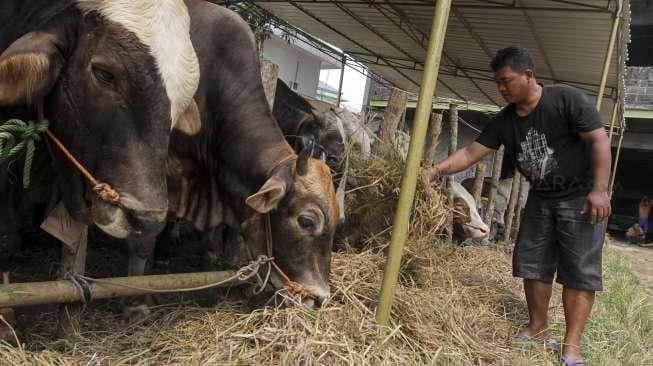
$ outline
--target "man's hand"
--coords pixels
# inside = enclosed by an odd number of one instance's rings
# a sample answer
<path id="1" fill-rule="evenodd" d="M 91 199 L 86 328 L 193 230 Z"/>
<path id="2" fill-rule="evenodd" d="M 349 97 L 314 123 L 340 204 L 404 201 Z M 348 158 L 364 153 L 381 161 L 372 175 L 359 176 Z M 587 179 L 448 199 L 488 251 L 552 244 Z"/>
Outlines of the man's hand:
<path id="1" fill-rule="evenodd" d="M 588 215 L 591 223 L 594 224 L 598 223 L 608 218 L 611 214 L 611 209 L 610 198 L 607 192 L 603 190 L 592 190 L 588 195 L 582 207 L 581 214 Z"/>
<path id="2" fill-rule="evenodd" d="M 440 170 L 437 165 L 433 165 L 423 170 L 422 175 L 422 177 L 426 185 L 429 185 L 440 176 Z"/>

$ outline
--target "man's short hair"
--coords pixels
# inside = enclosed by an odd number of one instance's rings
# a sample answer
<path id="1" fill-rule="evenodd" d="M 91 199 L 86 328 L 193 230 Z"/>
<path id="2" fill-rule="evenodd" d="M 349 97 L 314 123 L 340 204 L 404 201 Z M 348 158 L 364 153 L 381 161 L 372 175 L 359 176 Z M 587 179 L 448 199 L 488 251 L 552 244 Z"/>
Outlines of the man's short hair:
<path id="1" fill-rule="evenodd" d="M 516 46 L 511 46 L 498 50 L 491 63 L 491 69 L 495 72 L 506 66 L 510 66 L 514 71 L 523 72 L 528 69 L 535 71 L 534 63 L 529 51 L 527 48 Z"/>

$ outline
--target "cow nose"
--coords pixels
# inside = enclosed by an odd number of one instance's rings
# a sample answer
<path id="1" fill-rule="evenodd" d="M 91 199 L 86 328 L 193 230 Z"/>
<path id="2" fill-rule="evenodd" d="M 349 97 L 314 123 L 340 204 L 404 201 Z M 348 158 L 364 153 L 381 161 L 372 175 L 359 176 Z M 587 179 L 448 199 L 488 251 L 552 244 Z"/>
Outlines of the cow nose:
<path id="1" fill-rule="evenodd" d="M 126 210 L 126 214 L 127 220 L 134 231 L 133 235 L 147 235 L 158 234 L 163 229 L 167 212 L 163 211 L 142 211 Z"/>
<path id="2" fill-rule="evenodd" d="M 315 297 L 305 299 L 302 301 L 303 305 L 312 309 L 319 309 L 324 303 L 327 300 L 328 296 L 313 296 Z"/>

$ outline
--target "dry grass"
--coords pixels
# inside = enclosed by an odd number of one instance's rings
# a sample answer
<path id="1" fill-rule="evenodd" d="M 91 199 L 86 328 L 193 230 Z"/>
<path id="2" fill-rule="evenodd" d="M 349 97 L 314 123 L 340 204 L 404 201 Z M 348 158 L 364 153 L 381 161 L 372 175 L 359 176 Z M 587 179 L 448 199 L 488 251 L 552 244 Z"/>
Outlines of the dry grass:
<path id="1" fill-rule="evenodd" d="M 350 224 L 363 233 L 359 237 L 358 250 L 347 250 L 334 254 L 331 274 L 332 296 L 320 310 L 312 310 L 293 303 L 294 299 L 281 296 L 284 306 L 270 304 L 251 311 L 243 298 L 233 297 L 212 308 L 200 307 L 191 302 L 156 307 L 150 318 L 139 324 L 122 325 L 117 314 L 102 307 L 89 310 L 81 321 L 85 331 L 57 341 L 51 334 L 55 323 L 54 314 L 44 313 L 32 327 L 26 343 L 19 348 L 0 343 L 0 365 L 156 365 L 165 364 L 188 365 L 249 365 L 272 364 L 307 365 L 393 365 L 397 364 L 470 365 L 556 365 L 557 355 L 538 344 L 517 347 L 511 343 L 510 334 L 525 321 L 526 312 L 520 282 L 510 276 L 510 252 L 506 247 L 462 247 L 436 243 L 446 215 L 439 190 L 420 187 L 413 224 L 392 313 L 392 327 L 380 327 L 375 323 L 374 313 L 385 262 L 382 249 L 387 245 L 390 220 L 397 193 L 401 164 L 389 158 L 385 163 L 375 158 L 353 162 L 353 177 L 357 181 Z M 552 302 L 552 320 L 558 331 L 562 323 L 559 291 L 557 287 Z M 637 336 L 638 345 L 651 339 L 650 318 L 645 333 Z M 614 356 L 604 355 L 597 364 L 621 364 Z M 602 322 L 599 329 L 609 333 L 616 325 Z M 650 353 L 637 355 L 637 360 L 651 361 Z M 644 323 L 647 313 L 639 312 L 637 320 Z M 603 296 L 610 298 L 612 292 L 609 287 Z M 598 347 L 589 340 L 589 350 Z M 608 287 L 620 285 L 614 282 L 606 282 Z M 354 242 L 350 235 L 344 240 Z M 621 349 L 632 349 L 620 344 Z"/>

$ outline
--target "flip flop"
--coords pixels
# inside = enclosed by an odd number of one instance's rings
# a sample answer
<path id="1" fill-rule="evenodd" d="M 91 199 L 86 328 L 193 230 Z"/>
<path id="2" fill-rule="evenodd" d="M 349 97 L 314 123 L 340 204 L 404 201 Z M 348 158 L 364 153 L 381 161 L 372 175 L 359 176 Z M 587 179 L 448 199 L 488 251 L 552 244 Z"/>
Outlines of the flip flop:
<path id="1" fill-rule="evenodd" d="M 565 366 L 571 366 L 586 365 L 586 361 L 584 358 L 580 358 L 573 360 L 573 361 L 563 355 L 561 355 L 561 359 Z"/>

